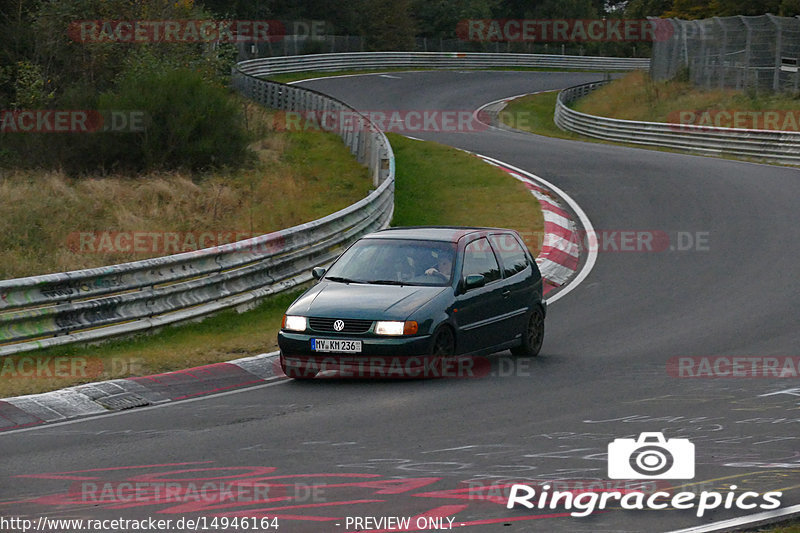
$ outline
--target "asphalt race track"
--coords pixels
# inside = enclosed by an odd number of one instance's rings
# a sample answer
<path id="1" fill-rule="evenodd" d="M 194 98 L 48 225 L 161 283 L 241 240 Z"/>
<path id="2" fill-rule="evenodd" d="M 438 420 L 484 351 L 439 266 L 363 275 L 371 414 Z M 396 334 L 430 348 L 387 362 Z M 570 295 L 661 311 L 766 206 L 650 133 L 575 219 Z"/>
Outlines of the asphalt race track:
<path id="1" fill-rule="evenodd" d="M 475 132 L 416 132 L 412 136 L 441 142 L 497 158 L 553 182 L 577 201 L 603 239 L 614 240 L 611 232 L 634 231 L 669 237 L 659 251 L 615 251 L 609 243 L 584 283 L 549 307 L 545 342 L 540 358 L 513 360 L 507 352 L 491 356 L 492 372 L 481 378 L 402 381 L 317 380 L 307 383 L 281 381 L 235 393 L 0 435 L 0 516 L 67 518 L 140 518 L 172 519 L 223 516 L 277 516 L 281 533 L 356 531 L 356 517 L 427 517 L 469 531 L 668 531 L 759 512 L 719 508 L 697 518 L 695 509 L 624 510 L 615 505 L 586 517 L 574 517 L 565 509 L 506 509 L 507 484 L 517 481 L 538 488 L 546 481 L 561 490 L 585 488 L 597 480 L 617 489 L 606 473 L 606 446 L 616 438 L 633 438 L 644 432 L 663 432 L 667 438 L 690 439 L 696 450 L 696 472 L 692 481 L 645 481 L 641 490 L 782 493 L 780 509 L 800 504 L 800 377 L 688 378 L 668 372 L 670 358 L 687 357 L 800 356 L 800 265 L 800 174 L 796 169 L 592 143 L 561 140 L 493 129 Z M 564 87 L 603 77 L 599 73 L 495 72 L 416 72 L 324 79 L 303 83 L 365 110 L 474 110 L 487 102 L 512 95 Z M 156 481 L 191 488 L 234 484 L 238 492 L 222 502 L 165 495 L 119 498 L 120 487 Z M 268 495 L 257 491 L 269 482 Z"/>

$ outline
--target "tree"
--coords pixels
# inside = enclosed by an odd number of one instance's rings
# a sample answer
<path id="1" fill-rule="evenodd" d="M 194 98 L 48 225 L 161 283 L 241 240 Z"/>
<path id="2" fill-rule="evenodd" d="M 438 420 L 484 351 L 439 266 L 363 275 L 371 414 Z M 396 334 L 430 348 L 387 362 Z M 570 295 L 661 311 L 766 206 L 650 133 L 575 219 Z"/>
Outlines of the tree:
<path id="1" fill-rule="evenodd" d="M 672 8 L 673 0 L 630 0 L 625 6 L 623 13 L 626 18 L 631 19 L 644 19 L 650 16 L 659 17 Z"/>
<path id="2" fill-rule="evenodd" d="M 498 4 L 498 0 L 466 0 L 462 2 L 454 2 L 447 0 L 414 0 L 413 11 L 419 36 L 431 38 L 446 38 L 451 39 L 456 37 L 456 31 L 460 21 L 472 19 L 492 19 L 492 8 Z"/>
<path id="3" fill-rule="evenodd" d="M 374 51 L 413 50 L 415 43 L 415 28 L 414 21 L 411 16 L 411 0 L 366 0 L 361 22 L 361 27 L 364 35 L 367 48 Z"/>
<path id="4" fill-rule="evenodd" d="M 749 0 L 674 0 L 673 6 L 663 13 L 663 17 L 672 17 L 690 20 L 702 19 L 717 16 L 730 16 L 743 15 L 750 16 L 768 13 L 779 13 L 781 0 L 763 0 L 756 2 Z"/>

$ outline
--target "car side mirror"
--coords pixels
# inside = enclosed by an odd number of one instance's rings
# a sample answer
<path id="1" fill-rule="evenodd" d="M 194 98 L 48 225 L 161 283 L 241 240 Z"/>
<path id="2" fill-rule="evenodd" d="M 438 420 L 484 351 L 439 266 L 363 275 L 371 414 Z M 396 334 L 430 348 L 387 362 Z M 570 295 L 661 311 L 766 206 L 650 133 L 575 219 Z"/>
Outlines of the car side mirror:
<path id="1" fill-rule="evenodd" d="M 464 281 L 464 289 L 467 290 L 482 287 L 487 283 L 484 276 L 480 274 L 467 275 Z"/>
<path id="2" fill-rule="evenodd" d="M 321 279 L 324 275 L 326 272 L 326 268 L 322 267 L 316 267 L 312 269 L 312 277 L 317 280 Z"/>

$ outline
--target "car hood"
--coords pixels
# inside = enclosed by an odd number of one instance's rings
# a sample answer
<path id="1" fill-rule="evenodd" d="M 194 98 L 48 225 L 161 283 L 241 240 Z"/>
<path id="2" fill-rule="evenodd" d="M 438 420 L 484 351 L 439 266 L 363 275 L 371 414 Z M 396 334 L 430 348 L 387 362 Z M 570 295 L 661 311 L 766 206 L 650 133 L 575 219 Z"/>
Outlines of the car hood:
<path id="1" fill-rule="evenodd" d="M 306 293 L 291 306 L 286 314 L 293 314 L 329 318 L 344 318 L 404 320 L 413 312 L 450 287 L 408 286 L 382 285 L 330 282 L 322 281 Z"/>

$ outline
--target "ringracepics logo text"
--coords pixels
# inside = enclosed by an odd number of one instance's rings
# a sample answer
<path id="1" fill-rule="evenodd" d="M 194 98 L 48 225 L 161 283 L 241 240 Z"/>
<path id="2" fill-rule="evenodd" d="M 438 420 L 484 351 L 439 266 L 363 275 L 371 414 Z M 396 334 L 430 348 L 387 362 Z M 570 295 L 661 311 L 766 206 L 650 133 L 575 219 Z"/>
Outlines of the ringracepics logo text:
<path id="1" fill-rule="evenodd" d="M 663 510 L 669 508 L 684 510 L 696 508 L 696 515 L 701 518 L 708 510 L 737 508 L 744 510 L 758 509 L 771 510 L 780 508 L 782 492 L 776 491 L 761 493 L 750 491 L 736 493 L 737 485 L 730 485 L 727 492 L 710 491 L 692 492 L 687 491 L 673 492 L 662 490 L 647 492 L 640 490 L 624 491 L 620 490 L 592 491 L 576 493 L 572 491 L 553 490 L 550 484 L 534 488 L 527 484 L 514 484 L 511 489 L 506 505 L 509 510 L 518 504 L 529 509 L 547 509 L 566 508 L 573 517 L 583 517 L 613 505 L 628 510 Z M 644 432 L 636 439 L 616 439 L 608 445 L 608 474 L 611 479 L 690 479 L 694 477 L 694 444 L 687 439 L 665 439 L 661 432 Z"/>
<path id="2" fill-rule="evenodd" d="M 532 487 L 522 484 L 517 484 L 512 486 L 506 507 L 511 510 L 518 504 L 529 509 L 549 509 L 566 508 L 573 517 L 585 517 L 599 510 L 604 510 L 611 505 L 618 505 L 625 510 L 663 510 L 669 507 L 682 510 L 696 508 L 696 515 L 701 518 L 708 511 L 722 508 L 750 510 L 757 508 L 764 510 L 772 510 L 780 507 L 782 492 L 775 491 L 762 494 L 751 491 L 736 493 L 737 485 L 730 485 L 728 492 L 704 491 L 698 494 L 694 492 L 680 492 L 674 493 L 659 491 L 649 494 L 639 491 L 630 491 L 625 493 L 618 491 L 574 493 L 570 491 L 551 490 L 549 485 L 542 486 L 539 492 Z"/>

